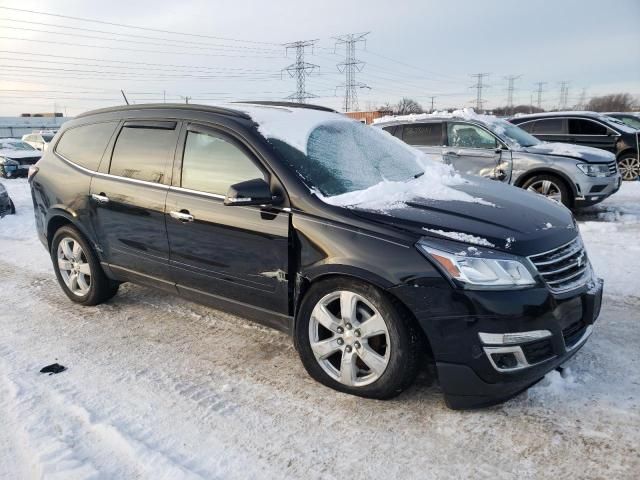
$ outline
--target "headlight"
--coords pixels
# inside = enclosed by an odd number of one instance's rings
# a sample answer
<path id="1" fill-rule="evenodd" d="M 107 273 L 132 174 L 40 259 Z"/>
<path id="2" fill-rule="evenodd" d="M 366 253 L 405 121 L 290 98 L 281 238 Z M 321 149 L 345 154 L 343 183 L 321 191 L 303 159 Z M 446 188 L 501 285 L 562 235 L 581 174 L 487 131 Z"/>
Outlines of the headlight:
<path id="1" fill-rule="evenodd" d="M 576 166 L 585 174 L 589 176 L 596 177 L 606 177 L 609 173 L 609 166 L 606 164 L 587 164 L 581 163 Z"/>
<path id="2" fill-rule="evenodd" d="M 487 250 L 481 250 L 474 247 L 469 251 L 461 251 L 457 253 L 432 246 L 429 241 L 423 239 L 416 244 L 418 249 L 429 258 L 433 260 L 448 276 L 463 284 L 466 288 L 475 289 L 489 288 L 494 287 L 503 289 L 518 288 L 535 285 L 536 282 L 524 262 L 515 256 Z"/>

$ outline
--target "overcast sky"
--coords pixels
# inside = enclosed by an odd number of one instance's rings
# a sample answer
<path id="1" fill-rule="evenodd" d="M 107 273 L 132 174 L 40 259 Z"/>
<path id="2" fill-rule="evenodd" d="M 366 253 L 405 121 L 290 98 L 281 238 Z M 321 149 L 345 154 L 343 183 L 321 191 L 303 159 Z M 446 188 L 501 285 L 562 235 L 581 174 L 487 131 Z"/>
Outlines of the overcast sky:
<path id="1" fill-rule="evenodd" d="M 188 95 L 193 103 L 214 103 L 237 99 L 281 99 L 295 91 L 295 80 L 281 70 L 295 60 L 291 50 L 287 57 L 281 44 L 301 40 L 319 39 L 314 50 L 307 49 L 306 61 L 320 66 L 307 80 L 307 91 L 318 96 L 313 102 L 341 108 L 344 78 L 335 65 L 344 59 L 344 48 L 335 49 L 333 37 L 349 33 L 369 32 L 366 43 L 357 44 L 357 57 L 365 63 L 356 80 L 372 88 L 359 88 L 360 110 L 389 101 L 393 103 L 403 96 L 415 97 L 427 108 L 433 95 L 436 108 L 472 106 L 475 95 L 471 73 L 490 72 L 484 94 L 489 108 L 506 104 L 506 75 L 521 75 L 516 82 L 515 103 L 529 103 L 536 82 L 544 82 L 543 106 L 550 109 L 559 103 L 561 81 L 569 81 L 569 105 L 577 104 L 584 89 L 586 96 L 625 91 L 640 97 L 640 0 L 599 0 L 509 1 L 487 0 L 324 1 L 288 0 L 279 1 L 219 0 L 176 1 L 0 0 L 0 6 L 189 34 L 184 35 L 110 25 L 0 8 L 0 116 L 38 111 L 65 110 L 70 116 L 88 109 L 122 103 L 120 88 L 134 101 L 182 101 Z"/>

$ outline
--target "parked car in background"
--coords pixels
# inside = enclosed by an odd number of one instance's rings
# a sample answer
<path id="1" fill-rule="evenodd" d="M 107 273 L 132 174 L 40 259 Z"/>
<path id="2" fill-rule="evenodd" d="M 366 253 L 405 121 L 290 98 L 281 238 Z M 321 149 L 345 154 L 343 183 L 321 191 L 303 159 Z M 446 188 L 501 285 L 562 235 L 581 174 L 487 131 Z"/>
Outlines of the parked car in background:
<path id="1" fill-rule="evenodd" d="M 6 189 L 2 183 L 0 183 L 0 219 L 6 215 L 11 214 L 15 214 L 15 207 Z"/>
<path id="2" fill-rule="evenodd" d="M 411 145 L 451 165 L 459 172 L 481 176 L 507 183 L 541 194 L 570 208 L 578 208 L 598 203 L 617 191 L 621 183 L 614 155 L 595 148 L 554 143 L 544 143 L 511 123 L 490 115 L 477 115 L 470 108 L 449 114 L 426 114 L 384 118 L 373 124 Z"/>
<path id="3" fill-rule="evenodd" d="M 37 230 L 64 294 L 79 305 L 96 305 L 116 295 L 120 281 L 143 283 L 248 317 L 291 334 L 306 371 L 320 383 L 350 394 L 383 399 L 397 395 L 412 383 L 424 358 L 434 360 L 447 404 L 453 408 L 478 407 L 498 402 L 519 393 L 575 354 L 589 337 L 600 310 L 603 282 L 595 276 L 571 211 L 536 194 L 477 177 L 464 177 L 382 132 L 320 106 L 259 102 L 216 107 L 196 105 L 133 105 L 89 112 L 67 122 L 30 176 Z"/>
<path id="4" fill-rule="evenodd" d="M 55 136 L 55 132 L 51 131 L 45 132 L 33 133 L 22 136 L 22 140 L 24 141 L 36 149 L 42 151 L 46 151 L 50 143 Z"/>
<path id="5" fill-rule="evenodd" d="M 29 167 L 34 164 L 40 159 L 42 154 L 28 144 L 21 140 L 12 138 L 0 138 L 0 177 L 11 178 L 23 176 L 27 176 Z"/>
<path id="6" fill-rule="evenodd" d="M 592 112 L 551 112 L 528 115 L 521 115 L 508 120 L 540 139 L 545 141 L 571 143 L 603 149 L 615 154 L 620 172 L 623 180 L 636 180 L 640 175 L 640 132 L 618 120 L 600 113 Z"/>
<path id="7" fill-rule="evenodd" d="M 640 130 L 640 113 L 636 112 L 608 112 L 604 115 L 615 118 L 621 121 L 632 128 L 637 129 L 635 130 Z"/>

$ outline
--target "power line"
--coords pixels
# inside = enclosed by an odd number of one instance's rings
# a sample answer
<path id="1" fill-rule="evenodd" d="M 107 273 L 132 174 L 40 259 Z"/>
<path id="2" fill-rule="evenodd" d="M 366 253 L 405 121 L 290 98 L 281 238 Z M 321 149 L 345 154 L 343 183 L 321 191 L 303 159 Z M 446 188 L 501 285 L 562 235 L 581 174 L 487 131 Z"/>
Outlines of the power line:
<path id="1" fill-rule="evenodd" d="M 511 110 L 513 109 L 513 102 L 515 86 L 515 80 L 519 79 L 522 75 L 510 75 L 504 78 L 508 81 L 507 94 L 507 108 Z"/>
<path id="2" fill-rule="evenodd" d="M 482 112 L 484 107 L 484 101 L 482 94 L 483 89 L 489 86 L 483 83 L 484 78 L 486 78 L 491 74 L 487 73 L 479 73 L 475 74 L 471 74 L 471 77 L 477 78 L 477 83 L 469 88 L 475 88 L 477 92 L 476 95 L 476 112 Z"/>
<path id="3" fill-rule="evenodd" d="M 537 108 L 541 109 L 542 107 L 542 100 L 543 86 L 547 84 L 547 82 L 536 82 L 535 85 L 537 85 Z"/>
<path id="4" fill-rule="evenodd" d="M 363 61 L 356 59 L 355 54 L 356 44 L 366 42 L 365 38 L 369 32 L 364 33 L 350 34 L 334 37 L 336 41 L 335 48 L 341 45 L 345 45 L 345 60 L 337 65 L 338 71 L 345 74 L 345 83 L 336 88 L 345 88 L 344 101 L 344 112 L 355 111 L 359 110 L 358 101 L 358 94 L 357 89 L 362 88 L 370 88 L 366 84 L 356 81 L 356 72 L 361 72 L 365 64 Z"/>
<path id="5" fill-rule="evenodd" d="M 315 96 L 306 91 L 305 82 L 305 78 L 320 66 L 306 62 L 304 56 L 306 47 L 313 47 L 317 43 L 318 39 L 310 40 L 298 41 L 284 44 L 287 53 L 289 49 L 295 49 L 296 53 L 296 61 L 284 69 L 292 78 L 296 78 L 296 92 L 286 98 L 293 99 L 300 103 L 305 103 L 307 98 L 312 98 Z"/>
<path id="6" fill-rule="evenodd" d="M 207 38 L 219 40 L 239 42 L 252 44 L 275 45 L 279 45 L 271 42 L 256 41 L 208 35 L 166 30 L 152 28 L 106 21 L 50 13 L 39 11 L 0 6 L 1 9 L 33 14 L 49 16 L 93 23 L 147 31 L 203 38 Z"/>

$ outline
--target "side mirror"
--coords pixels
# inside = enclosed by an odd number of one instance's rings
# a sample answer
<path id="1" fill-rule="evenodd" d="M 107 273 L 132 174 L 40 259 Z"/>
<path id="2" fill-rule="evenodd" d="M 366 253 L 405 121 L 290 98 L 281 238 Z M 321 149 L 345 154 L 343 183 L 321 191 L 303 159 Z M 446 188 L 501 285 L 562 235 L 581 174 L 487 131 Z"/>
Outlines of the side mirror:
<path id="1" fill-rule="evenodd" d="M 274 202 L 274 198 L 267 183 L 262 179 L 258 178 L 234 184 L 229 187 L 227 194 L 224 200 L 224 205 L 230 206 L 239 205 L 272 205 Z"/>

